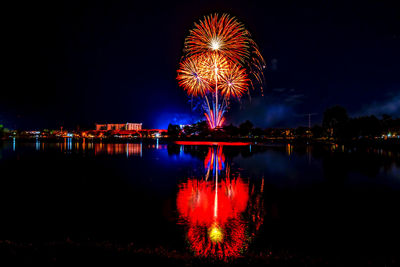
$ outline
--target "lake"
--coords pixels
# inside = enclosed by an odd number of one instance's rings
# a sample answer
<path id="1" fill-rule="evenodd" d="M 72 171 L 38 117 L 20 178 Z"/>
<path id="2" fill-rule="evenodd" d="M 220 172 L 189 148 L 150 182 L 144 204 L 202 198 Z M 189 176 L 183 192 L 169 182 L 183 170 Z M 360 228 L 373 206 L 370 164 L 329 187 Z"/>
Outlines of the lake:
<path id="1" fill-rule="evenodd" d="M 25 262 L 68 261 L 69 257 L 112 261 L 121 257 L 131 260 L 130 255 L 155 255 L 161 262 L 165 259 L 230 263 L 244 262 L 286 264 L 349 266 L 370 264 L 391 266 L 399 263 L 400 239 L 399 215 L 400 193 L 400 152 L 373 148 L 350 147 L 339 145 L 245 144 L 238 145 L 220 144 L 201 145 L 191 142 L 178 144 L 156 140 L 133 143 L 106 143 L 67 139 L 60 142 L 37 140 L 30 142 L 11 140 L 0 143 L 0 206 L 1 214 L 0 245 L 2 258 Z"/>

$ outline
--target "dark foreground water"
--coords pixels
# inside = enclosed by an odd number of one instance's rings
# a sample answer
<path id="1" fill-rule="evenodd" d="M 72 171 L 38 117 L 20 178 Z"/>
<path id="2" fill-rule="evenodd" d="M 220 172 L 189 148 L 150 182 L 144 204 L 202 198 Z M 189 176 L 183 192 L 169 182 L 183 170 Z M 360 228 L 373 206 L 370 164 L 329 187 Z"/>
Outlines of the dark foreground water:
<path id="1" fill-rule="evenodd" d="M 195 264 L 207 263 L 291 265 L 357 266 L 361 265 L 392 266 L 399 264 L 400 244 L 400 153 L 396 151 L 338 146 L 273 145 L 217 146 L 181 145 L 156 142 L 117 144 L 66 141 L 60 143 L 7 141 L 0 144 L 0 260 L 29 262 L 135 262 L 144 259 L 150 263 Z"/>

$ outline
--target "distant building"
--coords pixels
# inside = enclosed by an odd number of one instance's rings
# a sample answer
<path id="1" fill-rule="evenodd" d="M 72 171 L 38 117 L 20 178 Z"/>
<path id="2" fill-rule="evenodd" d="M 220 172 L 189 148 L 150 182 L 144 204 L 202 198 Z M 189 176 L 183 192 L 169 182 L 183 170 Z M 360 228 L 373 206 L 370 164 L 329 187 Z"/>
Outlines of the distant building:
<path id="1" fill-rule="evenodd" d="M 131 130 L 138 131 L 142 129 L 142 123 L 126 123 L 124 124 L 96 124 L 96 130 Z"/>
<path id="2" fill-rule="evenodd" d="M 126 130 L 135 130 L 137 131 L 142 130 L 142 123 L 126 123 Z"/>

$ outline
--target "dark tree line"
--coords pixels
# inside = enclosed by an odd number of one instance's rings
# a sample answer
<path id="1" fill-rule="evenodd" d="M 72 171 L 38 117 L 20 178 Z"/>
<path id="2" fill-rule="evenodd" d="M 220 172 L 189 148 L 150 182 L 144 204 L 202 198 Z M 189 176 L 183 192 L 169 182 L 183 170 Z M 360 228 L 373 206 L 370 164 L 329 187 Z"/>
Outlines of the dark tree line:
<path id="1" fill-rule="evenodd" d="M 5 137 L 7 132 L 8 132 L 8 129 L 4 128 L 4 127 L 1 123 L 0 125 L 0 138 L 1 138 Z"/>
<path id="2" fill-rule="evenodd" d="M 194 124 L 185 126 L 182 130 L 179 125 L 170 124 L 168 128 L 168 136 L 173 138 L 184 137 L 200 137 L 237 138 L 276 138 L 280 137 L 287 138 L 331 138 L 343 140 L 380 137 L 383 135 L 388 136 L 395 134 L 400 135 L 400 118 L 394 119 L 390 116 L 384 114 L 380 120 L 375 115 L 356 117 L 349 117 L 346 109 L 340 106 L 335 106 L 327 109 L 324 113 L 322 124 L 317 124 L 310 128 L 302 126 L 295 128 L 268 128 L 264 129 L 256 127 L 248 120 L 237 126 L 232 124 L 226 125 L 222 128 L 213 131 L 209 129 L 205 120 Z"/>
<path id="3" fill-rule="evenodd" d="M 400 134 L 400 118 L 394 119 L 390 116 L 384 114 L 380 120 L 375 115 L 355 117 L 352 118 L 348 116 L 346 109 L 340 106 L 335 106 L 327 109 L 324 113 L 322 128 L 325 132 L 324 135 L 338 139 L 350 139 L 371 138 L 385 136 L 389 136 L 395 134 Z"/>

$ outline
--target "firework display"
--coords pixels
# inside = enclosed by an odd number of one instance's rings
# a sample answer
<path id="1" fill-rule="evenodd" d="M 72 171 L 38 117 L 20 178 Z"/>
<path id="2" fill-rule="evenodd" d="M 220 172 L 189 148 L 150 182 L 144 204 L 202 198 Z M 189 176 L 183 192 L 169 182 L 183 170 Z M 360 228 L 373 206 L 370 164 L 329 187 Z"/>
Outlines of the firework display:
<path id="1" fill-rule="evenodd" d="M 211 129 L 221 127 L 224 121 L 223 116 L 229 105 L 229 99 L 239 99 L 252 87 L 256 84 L 262 91 L 263 79 L 263 68 L 265 68 L 265 62 L 256 44 L 249 33 L 242 24 L 237 19 L 226 14 L 221 15 L 214 14 L 206 17 L 198 23 L 195 24 L 185 41 L 184 53 L 178 71 L 177 79 L 180 86 L 192 97 L 200 97 L 204 100 L 203 107 L 208 124 Z"/>
<path id="2" fill-rule="evenodd" d="M 261 187 L 261 193 L 257 192 L 253 185 L 250 190 L 249 183 L 239 176 L 235 177 L 231 176 L 230 171 L 230 167 L 223 153 L 223 146 L 217 147 L 210 147 L 204 162 L 205 173 L 205 177 L 191 178 L 180 184 L 179 190 L 177 196 L 177 208 L 181 223 L 186 226 L 187 234 L 186 236 L 191 250 L 199 257 L 209 257 L 227 261 L 233 258 L 241 256 L 262 225 L 264 210 L 262 197 L 263 183 Z"/>

